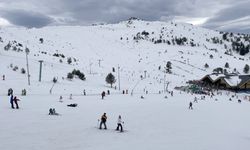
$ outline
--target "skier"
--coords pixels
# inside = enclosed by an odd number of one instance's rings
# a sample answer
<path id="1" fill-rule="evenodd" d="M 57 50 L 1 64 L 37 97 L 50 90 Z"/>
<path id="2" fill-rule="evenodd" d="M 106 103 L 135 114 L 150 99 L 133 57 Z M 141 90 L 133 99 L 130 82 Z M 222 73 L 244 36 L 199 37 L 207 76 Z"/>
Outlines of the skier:
<path id="1" fill-rule="evenodd" d="M 191 101 L 189 104 L 189 109 L 193 109 L 192 105 L 193 105 Z"/>
<path id="2" fill-rule="evenodd" d="M 26 96 L 26 89 L 23 89 L 22 92 L 22 96 Z"/>
<path id="3" fill-rule="evenodd" d="M 23 93 L 25 97 L 27 94 L 27 93 L 26 89 L 23 89 Z"/>
<path id="4" fill-rule="evenodd" d="M 123 132 L 123 128 L 122 123 L 124 123 L 122 120 L 120 115 L 119 115 L 117 123 L 117 127 L 116 130 L 119 131 L 119 127 L 120 129 L 121 127 L 120 132 Z"/>
<path id="5" fill-rule="evenodd" d="M 84 88 L 83 92 L 84 96 L 86 96 L 86 92 Z"/>
<path id="6" fill-rule="evenodd" d="M 107 95 L 110 95 L 110 91 L 108 89 L 107 91 Z"/>
<path id="7" fill-rule="evenodd" d="M 12 94 L 10 97 L 10 102 L 12 110 L 13 109 L 15 109 L 14 106 L 14 99 Z"/>
<path id="8" fill-rule="evenodd" d="M 54 113 L 52 108 L 50 108 L 49 111 L 49 115 L 53 115 L 53 113 Z"/>
<path id="9" fill-rule="evenodd" d="M 21 100 L 17 99 L 16 95 L 13 100 L 16 106 L 16 109 L 19 109 L 18 102 L 16 102 Z"/>
<path id="10" fill-rule="evenodd" d="M 106 124 L 107 118 L 106 113 L 104 113 L 101 118 L 100 126 L 99 129 L 102 129 L 102 123 L 104 126 L 105 131 L 107 128 Z"/>
<path id="11" fill-rule="evenodd" d="M 63 97 L 61 95 L 59 98 L 59 102 L 63 102 L 63 99 L 62 101 Z"/>
<path id="12" fill-rule="evenodd" d="M 196 96 L 194 99 L 194 102 L 198 103 L 198 98 Z"/>
<path id="13" fill-rule="evenodd" d="M 105 96 L 105 91 L 103 91 L 101 95 L 102 97 L 103 100 Z"/>
<path id="14" fill-rule="evenodd" d="M 5 80 L 5 75 L 3 75 L 2 78 L 2 80 Z"/>
<path id="15" fill-rule="evenodd" d="M 69 99 L 73 100 L 72 99 L 72 94 L 70 94 Z"/>

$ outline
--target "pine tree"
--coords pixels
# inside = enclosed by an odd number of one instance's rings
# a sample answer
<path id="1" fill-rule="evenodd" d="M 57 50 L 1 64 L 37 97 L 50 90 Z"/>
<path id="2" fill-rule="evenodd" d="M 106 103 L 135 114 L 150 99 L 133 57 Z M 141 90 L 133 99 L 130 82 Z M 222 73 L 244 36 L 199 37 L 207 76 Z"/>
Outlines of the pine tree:
<path id="1" fill-rule="evenodd" d="M 72 62 L 72 60 L 70 56 L 67 60 L 68 64 L 71 64 Z"/>
<path id="2" fill-rule="evenodd" d="M 111 73 L 109 73 L 106 77 L 106 82 L 111 85 L 111 89 L 112 87 L 112 86 L 116 81 L 115 76 Z"/>
<path id="3" fill-rule="evenodd" d="M 243 71 L 244 71 L 244 73 L 248 74 L 249 72 L 249 66 L 250 65 L 246 64 Z"/>
<path id="4" fill-rule="evenodd" d="M 67 78 L 69 79 L 73 79 L 74 75 L 72 73 L 68 73 Z"/>

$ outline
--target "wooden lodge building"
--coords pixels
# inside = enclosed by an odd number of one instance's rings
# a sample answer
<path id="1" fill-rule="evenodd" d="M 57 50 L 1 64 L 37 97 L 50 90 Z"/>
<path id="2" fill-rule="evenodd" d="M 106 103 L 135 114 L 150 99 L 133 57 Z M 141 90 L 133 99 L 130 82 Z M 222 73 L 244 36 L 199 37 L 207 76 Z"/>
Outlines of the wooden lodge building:
<path id="1" fill-rule="evenodd" d="M 227 75 L 221 74 L 209 74 L 211 75 L 207 75 L 200 80 L 200 84 L 201 82 L 202 86 L 204 86 L 212 88 L 220 89 L 237 90 L 250 90 L 250 75 L 239 75 L 231 74 Z"/>

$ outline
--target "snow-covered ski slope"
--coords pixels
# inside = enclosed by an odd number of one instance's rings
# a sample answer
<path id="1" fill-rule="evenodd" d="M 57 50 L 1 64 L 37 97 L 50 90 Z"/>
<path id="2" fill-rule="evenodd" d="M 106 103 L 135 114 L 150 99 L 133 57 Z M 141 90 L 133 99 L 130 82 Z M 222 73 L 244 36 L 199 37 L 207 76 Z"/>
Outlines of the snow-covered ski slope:
<path id="1" fill-rule="evenodd" d="M 57 150 L 70 149 L 74 150 L 87 149 L 91 150 L 104 149 L 163 149 L 181 150 L 186 149 L 209 149 L 247 150 L 250 146 L 250 133 L 248 129 L 250 124 L 248 117 L 250 110 L 250 103 L 242 98 L 248 94 L 239 94 L 231 102 L 225 92 L 220 96 L 216 96 L 194 104 L 194 110 L 188 110 L 188 103 L 194 100 L 195 95 L 180 93 L 173 88 L 177 86 L 186 85 L 186 81 L 190 80 L 199 79 L 218 67 L 224 68 L 226 62 L 229 63 L 228 73 L 235 69 L 243 74 L 243 67 L 249 63 L 249 54 L 241 56 L 234 52 L 232 56 L 224 54 L 226 50 L 223 45 L 215 44 L 206 40 L 215 37 L 222 38 L 220 33 L 187 24 L 180 24 L 161 22 L 149 22 L 138 20 L 131 20 L 115 24 L 92 26 L 62 26 L 46 27 L 38 29 L 30 29 L 14 27 L 0 28 L 0 76 L 5 75 L 5 81 L 0 80 L 0 149 L 7 150 L 19 149 L 24 150 L 30 149 L 39 150 L 50 149 Z M 172 74 L 167 74 L 166 79 L 169 83 L 169 90 L 174 90 L 174 97 L 167 94 L 168 98 L 164 98 L 166 94 L 157 94 L 163 90 L 164 68 L 169 60 L 172 64 Z M 192 47 L 188 43 L 181 46 L 164 43 L 153 44 L 152 39 L 156 40 L 160 38 L 170 41 L 174 38 L 186 37 L 188 41 L 200 45 Z M 14 88 L 14 94 L 20 98 L 20 110 L 11 110 L 7 93 L 8 88 Z M 108 131 L 101 131 L 96 129 L 97 121 L 105 111 L 108 116 Z M 86 75 L 86 81 L 82 81 L 76 78 L 70 81 L 65 77 L 74 69 L 78 69 Z M 121 134 L 114 131 L 118 115 L 122 115 L 126 132 Z M 110 71 L 114 74 L 117 80 L 115 84 L 116 90 L 105 83 L 105 77 Z M 25 52 L 26 46 L 30 51 L 28 56 L 31 79 L 31 86 L 27 85 L 27 74 Z M 42 82 L 38 82 L 39 72 L 39 60 L 43 60 Z M 61 116 L 47 116 L 49 108 L 55 108 Z M 100 92 L 108 90 L 112 91 L 110 95 L 101 100 Z M 118 66 L 120 67 L 120 78 L 121 91 L 118 90 Z M 24 87 L 27 91 L 27 96 L 20 96 L 21 91 Z M 71 103 L 77 103 L 79 107 L 73 108 L 66 107 Z M 58 82 L 53 86 L 52 78 L 57 77 Z M 129 90 L 128 95 L 122 95 L 122 90 Z M 55 54 L 63 54 L 65 58 L 52 56 Z M 148 32 L 149 35 L 137 35 L 143 31 Z M 63 95 L 63 103 L 59 102 L 59 95 Z M 67 63 L 68 57 L 72 57 L 72 64 Z M 21 68 L 26 69 L 26 74 L 21 74 Z M 9 42 L 11 46 L 6 52 L 5 48 Z M 82 96 L 84 88 L 88 96 Z M 73 94 L 73 100 L 69 100 L 69 94 Z M 241 104 L 237 103 L 238 98 L 243 100 Z M 203 68 L 207 62 L 210 68 Z M 13 71 L 14 66 L 18 67 L 17 71 Z M 39 38 L 43 38 L 43 43 L 40 42 Z M 146 99 L 140 99 L 142 94 Z M 52 95 L 49 91 L 53 87 Z M 133 91 L 133 97 L 129 94 Z M 145 91 L 150 92 L 146 96 Z M 111 71 L 114 66 L 115 72 Z M 230 92 L 230 96 L 235 94 Z"/>

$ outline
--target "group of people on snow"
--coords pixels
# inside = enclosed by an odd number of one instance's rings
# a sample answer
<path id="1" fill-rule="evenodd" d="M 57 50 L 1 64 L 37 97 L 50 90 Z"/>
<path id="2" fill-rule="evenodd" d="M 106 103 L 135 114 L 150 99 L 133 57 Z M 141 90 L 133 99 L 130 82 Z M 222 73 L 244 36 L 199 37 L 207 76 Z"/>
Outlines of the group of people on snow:
<path id="1" fill-rule="evenodd" d="M 58 115 L 60 114 L 56 112 L 55 108 L 50 108 L 49 111 L 49 115 Z"/>
<path id="2" fill-rule="evenodd" d="M 10 102 L 12 110 L 13 109 L 17 108 L 15 109 L 19 109 L 18 101 L 20 101 L 19 98 L 18 100 L 16 96 L 13 96 L 13 93 L 10 97 Z M 14 103 L 15 105 L 17 107 L 14 107 Z"/>
<path id="3" fill-rule="evenodd" d="M 101 120 L 100 122 L 99 129 L 103 129 L 102 128 L 103 125 L 105 130 L 107 129 L 107 124 L 106 126 L 107 117 L 105 112 L 101 117 L 100 121 Z M 116 130 L 122 132 L 123 132 L 123 125 L 121 125 L 125 123 L 122 121 L 121 115 L 119 115 L 118 118 L 117 122 L 117 126 Z M 98 121 L 99 123 L 99 120 Z"/>

